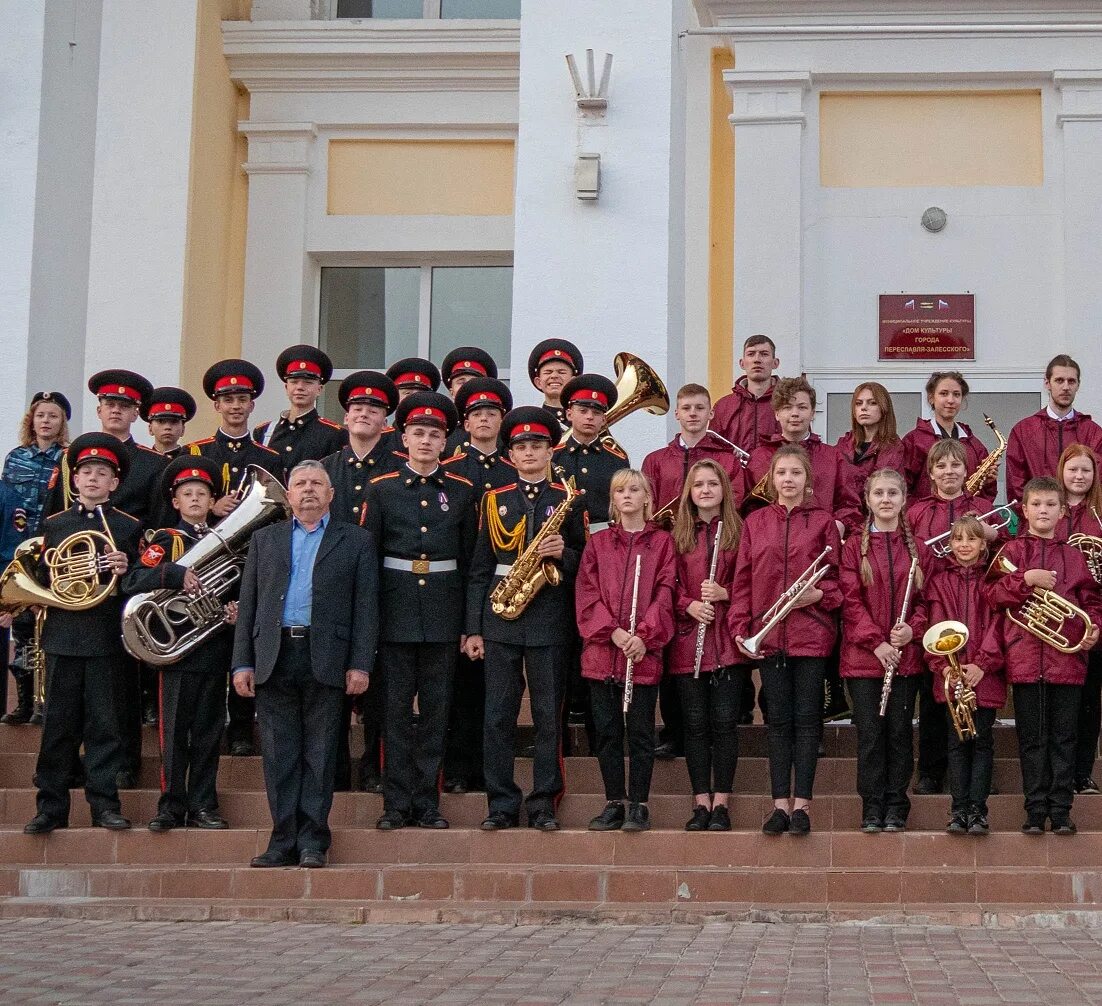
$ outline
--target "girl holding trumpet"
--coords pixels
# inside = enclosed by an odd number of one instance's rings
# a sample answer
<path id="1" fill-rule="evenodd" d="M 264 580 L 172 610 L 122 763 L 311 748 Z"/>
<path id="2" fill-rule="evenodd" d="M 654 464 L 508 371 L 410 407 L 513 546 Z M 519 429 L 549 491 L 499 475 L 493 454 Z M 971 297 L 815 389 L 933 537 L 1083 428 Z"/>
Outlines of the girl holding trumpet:
<path id="1" fill-rule="evenodd" d="M 770 462 L 765 489 L 772 502 L 749 515 L 740 538 L 727 625 L 741 652 L 749 661 L 761 660 L 760 673 L 769 711 L 767 730 L 773 811 L 762 827 L 765 834 L 808 834 L 811 829 L 810 811 L 822 729 L 823 684 L 826 663 L 837 637 L 835 615 L 842 598 L 836 574 L 840 543 L 833 514 L 813 504 L 811 461 L 805 449 L 795 444 L 779 446 Z M 787 607 L 787 616 L 776 618 Z"/>

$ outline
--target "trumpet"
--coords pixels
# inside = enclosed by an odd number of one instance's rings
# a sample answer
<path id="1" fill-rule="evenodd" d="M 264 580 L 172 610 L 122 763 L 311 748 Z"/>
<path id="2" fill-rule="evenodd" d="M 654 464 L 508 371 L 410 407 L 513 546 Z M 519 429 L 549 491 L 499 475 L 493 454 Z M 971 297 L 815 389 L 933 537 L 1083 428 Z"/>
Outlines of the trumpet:
<path id="1" fill-rule="evenodd" d="M 976 733 L 974 719 L 977 703 L 976 693 L 965 681 L 963 669 L 956 654 L 968 643 L 969 631 L 965 624 L 957 621 L 947 620 L 932 625 L 925 633 L 922 642 L 927 653 L 947 657 L 949 667 L 943 681 L 944 695 L 954 728 L 960 740 L 965 741 L 975 737 Z"/>
<path id="2" fill-rule="evenodd" d="M 714 437 L 731 448 L 735 457 L 743 468 L 747 466 L 750 456 L 748 452 L 736 444 L 709 428 L 705 431 L 706 435 Z"/>
<path id="3" fill-rule="evenodd" d="M 1070 642 L 1065 628 L 1068 621 L 1080 620 L 1084 627 L 1084 635 L 1091 631 L 1092 625 L 1089 615 L 1075 604 L 1059 595 L 1053 590 L 1034 588 L 1031 595 L 1017 611 L 1006 610 L 1007 619 L 1062 653 L 1071 654 L 1079 652 L 1082 648 L 1082 637 L 1075 643 Z M 1019 569 L 1000 550 L 993 559 L 987 571 L 987 579 L 1015 573 Z"/>
<path id="4" fill-rule="evenodd" d="M 965 488 L 968 493 L 974 494 L 982 490 L 987 481 L 996 475 L 999 464 L 1007 449 L 1007 442 L 995 425 L 994 421 L 984 412 L 983 418 L 986 425 L 991 429 L 998 441 L 997 447 L 989 453 L 973 474 L 966 479 Z"/>
<path id="5" fill-rule="evenodd" d="M 1019 502 L 1015 499 L 984 514 L 977 517 L 978 520 L 985 523 L 987 519 L 1002 513 L 1006 515 L 998 523 L 987 525 L 996 531 L 1009 526 L 1014 516 L 1012 508 Z M 952 531 L 951 527 L 947 531 L 926 540 L 925 543 L 939 559 L 950 555 L 950 538 Z M 1102 539 L 1098 542 L 1102 547 Z"/>
<path id="6" fill-rule="evenodd" d="M 780 596 L 762 617 L 762 628 L 755 635 L 744 640 L 741 645 L 746 652 L 753 656 L 758 656 L 763 641 L 773 629 L 788 616 L 803 595 L 815 586 L 830 570 L 830 566 L 824 561 L 833 548 L 828 545 L 823 550 L 804 571 Z"/>

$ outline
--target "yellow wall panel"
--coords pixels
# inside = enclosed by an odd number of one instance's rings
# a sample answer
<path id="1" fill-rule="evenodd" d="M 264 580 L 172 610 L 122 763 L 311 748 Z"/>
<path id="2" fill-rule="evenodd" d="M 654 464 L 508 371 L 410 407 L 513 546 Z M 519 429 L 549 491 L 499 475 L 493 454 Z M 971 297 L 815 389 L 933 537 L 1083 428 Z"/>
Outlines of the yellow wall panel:
<path id="1" fill-rule="evenodd" d="M 1042 112 L 1040 91 L 984 92 L 823 93 L 820 98 L 820 174 L 823 187 L 1032 186 L 1043 184 Z"/>
<path id="2" fill-rule="evenodd" d="M 723 81 L 723 71 L 734 67 L 734 58 L 729 48 L 715 48 L 712 52 L 710 195 L 709 240 L 710 244 L 709 271 L 708 355 L 709 387 L 714 401 L 729 391 L 733 372 L 734 210 L 734 133 L 729 118 L 732 111 L 732 99 Z"/>
<path id="3" fill-rule="evenodd" d="M 328 147 L 328 213 L 335 215 L 451 215 L 490 216 L 511 215 L 514 203 L 514 145 L 512 141 L 452 141 L 333 140 Z"/>

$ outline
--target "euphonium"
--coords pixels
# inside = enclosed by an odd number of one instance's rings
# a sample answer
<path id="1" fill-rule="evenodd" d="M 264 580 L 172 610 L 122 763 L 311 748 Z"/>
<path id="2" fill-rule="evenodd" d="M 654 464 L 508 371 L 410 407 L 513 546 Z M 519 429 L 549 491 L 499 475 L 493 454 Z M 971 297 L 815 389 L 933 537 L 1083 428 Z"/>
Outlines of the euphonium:
<path id="1" fill-rule="evenodd" d="M 1075 533 L 1068 538 L 1067 544 L 1081 552 L 1093 579 L 1098 583 L 1102 584 L 1102 537 L 1088 535 L 1081 533 Z"/>
<path id="2" fill-rule="evenodd" d="M 1007 610 L 1007 619 L 1060 652 L 1070 654 L 1079 652 L 1082 648 L 1082 636 L 1077 643 L 1069 643 L 1065 628 L 1065 622 L 1075 619 L 1082 621 L 1085 634 L 1090 631 L 1092 623 L 1087 613 L 1052 590 L 1034 588 L 1031 595 L 1016 612 Z M 1006 558 L 1001 549 L 990 563 L 987 574 L 988 579 L 1017 572 L 1017 567 Z"/>
<path id="3" fill-rule="evenodd" d="M 968 642 L 969 630 L 965 624 L 957 621 L 947 620 L 929 626 L 923 637 L 923 647 L 929 654 L 947 657 L 949 668 L 943 680 L 944 697 L 954 728 L 960 740 L 964 741 L 975 737 L 974 715 L 977 705 L 976 693 L 966 684 L 963 670 L 956 655 Z"/>
<path id="4" fill-rule="evenodd" d="M 995 425 L 994 421 L 985 413 L 983 416 L 985 424 L 991 429 L 998 441 L 998 445 L 980 464 L 974 473 L 965 480 L 965 488 L 968 493 L 973 495 L 982 490 L 987 481 L 996 474 L 1001 460 L 1007 449 L 1007 442 Z"/>
<path id="5" fill-rule="evenodd" d="M 558 534 L 574 503 L 584 494 L 584 490 L 577 490 L 572 478 L 565 480 L 566 497 L 555 509 L 490 595 L 491 611 L 505 620 L 514 620 L 520 617 L 528 605 L 545 585 L 557 586 L 561 582 L 562 572 L 555 563 L 537 554 L 540 543 L 548 537 Z"/>
<path id="6" fill-rule="evenodd" d="M 230 592 L 240 580 L 245 562 L 249 539 L 256 530 L 286 516 L 289 512 L 285 490 L 276 478 L 259 466 L 250 466 L 252 484 L 237 507 L 178 559 L 177 564 L 193 570 L 200 579 L 201 587 L 198 593 L 190 594 L 183 590 L 165 589 L 134 595 L 123 610 L 122 633 L 124 646 L 131 655 L 153 666 L 167 666 L 180 660 L 218 630 L 225 622 L 224 603 Z"/>

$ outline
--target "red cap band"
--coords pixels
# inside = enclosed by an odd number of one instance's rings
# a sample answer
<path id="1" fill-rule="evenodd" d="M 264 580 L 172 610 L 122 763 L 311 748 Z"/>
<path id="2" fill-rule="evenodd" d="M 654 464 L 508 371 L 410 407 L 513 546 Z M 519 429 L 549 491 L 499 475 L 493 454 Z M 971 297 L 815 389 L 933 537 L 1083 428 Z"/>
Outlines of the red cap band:
<path id="1" fill-rule="evenodd" d="M 127 386 L 118 384 L 110 384 L 101 386 L 97 393 L 97 397 L 124 397 L 136 403 L 140 403 L 142 398 L 140 392 Z"/>
<path id="2" fill-rule="evenodd" d="M 320 365 L 311 361 L 305 360 L 294 360 L 289 363 L 285 370 L 285 376 L 290 377 L 308 375 L 321 379 L 322 371 Z"/>
<path id="3" fill-rule="evenodd" d="M 432 406 L 422 406 L 410 410 L 405 419 L 404 425 L 408 426 L 415 423 L 419 420 L 426 420 L 432 423 L 441 425 L 443 427 L 447 427 L 447 421 L 442 410 Z"/>
<path id="4" fill-rule="evenodd" d="M 119 458 L 115 453 L 106 448 L 100 447 L 90 447 L 82 450 L 78 453 L 74 467 L 85 461 L 90 460 L 102 461 L 112 465 L 117 469 L 119 468 Z"/>
<path id="5" fill-rule="evenodd" d="M 597 390 L 585 389 L 579 389 L 570 397 L 569 404 L 575 403 L 582 404 L 594 404 L 602 406 L 606 409 L 608 408 L 608 397 L 604 393 Z"/>
<path id="6" fill-rule="evenodd" d="M 255 390 L 253 383 L 248 377 L 241 375 L 233 375 L 220 378 L 214 385 L 214 390 L 215 394 L 224 393 L 231 393 L 239 391 L 250 392 Z"/>
<path id="7" fill-rule="evenodd" d="M 510 432 L 510 439 L 516 437 L 518 433 L 530 433 L 535 434 L 551 439 L 551 434 L 549 428 L 542 424 L 534 423 L 526 423 L 515 426 Z"/>
<path id="8" fill-rule="evenodd" d="M 352 403 L 365 398 L 372 398 L 383 402 L 387 402 L 387 396 L 380 390 L 370 387 L 363 387 L 354 388 L 347 396 L 347 400 Z"/>
<path id="9" fill-rule="evenodd" d="M 559 360 L 568 363 L 571 367 L 576 369 L 573 359 L 563 350 L 559 349 L 554 349 L 546 352 L 540 357 L 538 362 L 537 367 L 548 361 Z"/>
<path id="10" fill-rule="evenodd" d="M 160 402 L 153 405 L 149 410 L 150 418 L 159 418 L 168 415 L 186 417 L 186 410 L 184 406 L 178 403 L 172 402 Z"/>
<path id="11" fill-rule="evenodd" d="M 210 485 L 213 485 L 213 481 L 209 473 L 202 469 L 194 468 L 189 469 L 185 469 L 178 473 L 173 483 L 174 488 L 181 483 L 187 481 L 200 480 Z"/>
<path id="12" fill-rule="evenodd" d="M 481 392 L 476 395 L 473 395 L 468 398 L 465 408 L 467 412 L 482 405 L 489 404 L 504 409 L 504 405 L 500 397 L 495 392 Z"/>
<path id="13" fill-rule="evenodd" d="M 394 382 L 396 386 L 401 386 L 405 384 L 415 384 L 419 386 L 429 386 L 431 382 L 426 375 L 416 372 L 410 372 L 397 377 Z"/>
<path id="14" fill-rule="evenodd" d="M 477 373 L 483 376 L 487 376 L 487 369 L 481 364 L 472 360 L 464 360 L 456 363 L 453 367 L 451 373 L 453 374 L 463 371 L 469 371 Z"/>

